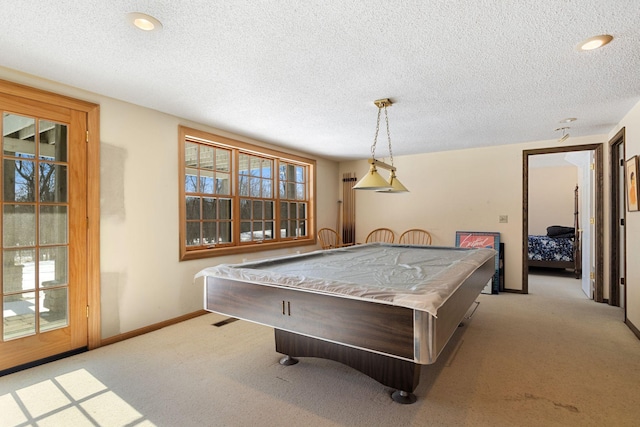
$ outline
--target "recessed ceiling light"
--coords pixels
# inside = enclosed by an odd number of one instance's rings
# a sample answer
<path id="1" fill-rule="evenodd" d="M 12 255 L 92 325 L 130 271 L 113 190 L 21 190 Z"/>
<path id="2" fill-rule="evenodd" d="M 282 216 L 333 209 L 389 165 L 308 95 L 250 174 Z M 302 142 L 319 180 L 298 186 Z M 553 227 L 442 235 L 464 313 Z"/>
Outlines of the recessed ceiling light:
<path id="1" fill-rule="evenodd" d="M 559 123 L 570 123 L 577 120 L 577 118 L 567 118 L 560 120 Z"/>
<path id="2" fill-rule="evenodd" d="M 593 50 L 601 47 L 607 44 L 612 41 L 613 37 L 610 35 L 599 35 L 587 39 L 580 43 L 577 48 L 583 51 L 589 50 Z"/>
<path id="3" fill-rule="evenodd" d="M 127 15 L 129 21 L 136 27 L 142 30 L 147 31 L 156 31 L 161 29 L 162 25 L 159 20 L 149 15 L 137 12 L 132 12 Z"/>

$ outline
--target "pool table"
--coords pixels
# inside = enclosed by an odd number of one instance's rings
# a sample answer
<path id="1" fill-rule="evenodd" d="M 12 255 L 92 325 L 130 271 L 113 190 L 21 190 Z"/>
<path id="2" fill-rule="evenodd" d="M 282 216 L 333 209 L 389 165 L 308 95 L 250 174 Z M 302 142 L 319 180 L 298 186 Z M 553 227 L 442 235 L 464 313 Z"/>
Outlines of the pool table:
<path id="1" fill-rule="evenodd" d="M 195 277 L 204 284 L 204 306 L 206 310 L 274 327 L 276 352 L 286 355 L 280 363 L 293 364 L 298 361 L 293 357 L 320 357 L 344 363 L 397 390 L 391 397 L 399 403 L 413 403 L 416 398 L 413 393 L 419 382 L 420 366 L 434 363 L 476 298 L 495 272 L 495 250 L 482 248 L 477 249 L 373 243 L 233 265 L 220 265 L 202 270 Z"/>

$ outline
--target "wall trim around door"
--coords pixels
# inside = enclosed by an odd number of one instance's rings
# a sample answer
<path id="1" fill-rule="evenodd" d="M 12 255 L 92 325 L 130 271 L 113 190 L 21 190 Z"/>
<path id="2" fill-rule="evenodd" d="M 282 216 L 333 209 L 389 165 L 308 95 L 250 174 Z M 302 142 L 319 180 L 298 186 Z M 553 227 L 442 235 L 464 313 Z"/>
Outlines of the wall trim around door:
<path id="1" fill-rule="evenodd" d="M 603 207 L 604 189 L 603 166 L 603 143 L 593 144 L 557 147 L 552 147 L 528 150 L 523 150 L 523 164 L 522 219 L 522 294 L 528 294 L 528 204 L 529 156 L 533 155 L 580 151 L 594 151 L 595 173 L 595 234 L 594 238 L 595 244 L 595 279 L 594 301 L 599 302 L 604 302 L 603 284 L 604 274 L 604 218 Z M 582 274 L 590 274 L 584 268 Z"/>
<path id="2" fill-rule="evenodd" d="M 618 194 L 625 193 L 624 188 L 620 188 L 619 176 L 614 172 L 619 170 L 624 164 L 619 165 L 618 162 L 625 160 L 625 129 L 623 126 L 609 142 L 610 178 L 609 202 L 610 222 L 609 237 L 610 268 L 609 277 L 610 291 L 609 305 L 620 306 L 621 297 L 619 289 L 620 278 L 626 276 L 626 259 L 625 262 L 625 270 L 621 277 L 619 265 L 621 255 L 626 257 L 626 235 L 624 239 L 625 248 L 621 251 L 620 245 L 621 236 L 619 219 L 622 218 L 626 224 L 626 209 L 620 207 L 620 200 Z M 626 303 L 624 308 L 625 322 L 627 319 Z M 626 301 L 626 286 L 625 288 L 625 294 L 622 301 Z M 620 146 L 623 151 L 621 157 L 619 153 Z"/>

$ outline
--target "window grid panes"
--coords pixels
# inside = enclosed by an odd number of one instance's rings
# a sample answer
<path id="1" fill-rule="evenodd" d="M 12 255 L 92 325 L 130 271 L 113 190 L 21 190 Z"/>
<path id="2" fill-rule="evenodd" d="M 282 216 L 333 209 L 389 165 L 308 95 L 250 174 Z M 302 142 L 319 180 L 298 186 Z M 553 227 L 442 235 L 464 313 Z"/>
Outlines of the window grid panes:
<path id="1" fill-rule="evenodd" d="M 68 204 L 67 125 L 41 119 L 2 112 L 2 210 L 2 290 L 3 312 L 2 340 L 10 340 L 68 326 Z"/>
<path id="2" fill-rule="evenodd" d="M 232 153 L 229 149 L 193 142 L 185 142 L 184 157 L 185 210 L 186 246 L 192 248 L 212 247 L 228 245 L 233 242 L 232 229 L 231 189 Z"/>
<path id="3" fill-rule="evenodd" d="M 303 167 L 297 164 L 285 162 L 281 162 L 279 167 L 280 209 L 281 214 L 280 227 L 280 234 L 282 238 L 288 238 L 302 237 L 308 234 L 307 226 L 308 220 L 307 197 L 308 185 L 307 170 Z"/>
<path id="4" fill-rule="evenodd" d="M 237 147 L 230 146 L 227 139 L 223 144 L 185 136 L 183 141 L 184 151 L 184 215 L 181 219 L 187 240 L 183 242 L 186 251 L 222 248 L 240 246 L 291 241 L 303 238 L 309 239 L 308 226 L 310 220 L 309 207 L 311 163 L 297 162 L 254 149 L 244 150 L 245 144 L 239 143 Z"/>
<path id="5" fill-rule="evenodd" d="M 274 169 L 274 160 L 250 153 L 239 151 L 239 164 L 238 171 L 240 203 L 240 243 L 268 241 L 274 239 L 274 196 L 273 191 Z"/>

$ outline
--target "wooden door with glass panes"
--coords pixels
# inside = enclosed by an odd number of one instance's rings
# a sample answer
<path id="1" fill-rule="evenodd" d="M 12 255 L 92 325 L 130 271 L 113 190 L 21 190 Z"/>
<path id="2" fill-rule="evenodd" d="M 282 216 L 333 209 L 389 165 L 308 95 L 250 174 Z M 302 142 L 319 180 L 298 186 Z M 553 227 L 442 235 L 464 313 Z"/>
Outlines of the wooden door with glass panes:
<path id="1" fill-rule="evenodd" d="M 87 343 L 87 310 L 86 263 L 87 239 L 86 186 L 86 145 L 87 113 L 6 94 L 0 94 L 2 160 L 0 164 L 1 191 L 0 225 L 2 233 L 2 296 L 3 320 L 0 333 L 0 371 L 6 369 L 85 347 Z"/>

